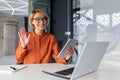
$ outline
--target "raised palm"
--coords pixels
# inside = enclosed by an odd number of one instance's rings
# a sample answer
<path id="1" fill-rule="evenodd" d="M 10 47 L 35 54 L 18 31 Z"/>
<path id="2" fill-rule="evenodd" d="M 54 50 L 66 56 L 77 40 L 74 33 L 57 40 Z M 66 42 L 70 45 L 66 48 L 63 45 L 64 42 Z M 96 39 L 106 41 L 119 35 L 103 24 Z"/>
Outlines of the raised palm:
<path id="1" fill-rule="evenodd" d="M 18 32 L 18 33 L 20 40 L 20 41 L 22 48 L 25 48 L 28 44 L 30 36 L 29 34 L 27 37 L 26 31 L 24 27 L 23 26 L 20 30 L 20 32 Z"/>

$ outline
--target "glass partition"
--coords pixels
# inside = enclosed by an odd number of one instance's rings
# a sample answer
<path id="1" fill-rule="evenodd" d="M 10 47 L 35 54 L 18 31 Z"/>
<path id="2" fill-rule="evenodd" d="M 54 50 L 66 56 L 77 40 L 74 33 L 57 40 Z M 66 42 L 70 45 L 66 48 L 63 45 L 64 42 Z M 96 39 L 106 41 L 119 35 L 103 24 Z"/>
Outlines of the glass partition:
<path id="1" fill-rule="evenodd" d="M 50 19 L 50 7 L 51 9 L 50 4 L 50 0 L 29 0 L 29 14 L 32 10 L 36 9 L 40 9 L 47 13 L 47 14 L 49 17 Z M 49 32 L 50 32 L 50 23 L 47 28 L 46 26 L 46 31 Z M 28 31 L 31 31 L 32 29 L 32 27 L 28 27 Z"/>
<path id="2" fill-rule="evenodd" d="M 77 39 L 78 39 L 78 47 L 77 45 L 78 54 L 80 54 L 82 47 L 86 41 L 109 41 L 110 43 L 110 44 L 107 50 L 106 54 L 120 54 L 120 13 L 119 2 L 120 2 L 119 0 L 113 1 L 115 0 L 73 0 L 73 26 L 74 38 Z M 75 59 L 77 58 L 72 58 Z M 109 1 L 109 5 L 108 3 Z"/>

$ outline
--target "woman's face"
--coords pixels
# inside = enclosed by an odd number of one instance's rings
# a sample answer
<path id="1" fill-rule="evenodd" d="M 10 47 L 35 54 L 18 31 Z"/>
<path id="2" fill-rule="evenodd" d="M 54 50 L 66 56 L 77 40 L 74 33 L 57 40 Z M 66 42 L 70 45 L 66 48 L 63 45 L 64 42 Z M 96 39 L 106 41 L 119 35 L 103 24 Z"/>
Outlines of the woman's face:
<path id="1" fill-rule="evenodd" d="M 32 25 L 34 25 L 34 28 L 38 30 L 44 30 L 47 24 L 47 20 L 45 16 L 39 12 L 37 12 L 34 16 L 32 21 Z"/>

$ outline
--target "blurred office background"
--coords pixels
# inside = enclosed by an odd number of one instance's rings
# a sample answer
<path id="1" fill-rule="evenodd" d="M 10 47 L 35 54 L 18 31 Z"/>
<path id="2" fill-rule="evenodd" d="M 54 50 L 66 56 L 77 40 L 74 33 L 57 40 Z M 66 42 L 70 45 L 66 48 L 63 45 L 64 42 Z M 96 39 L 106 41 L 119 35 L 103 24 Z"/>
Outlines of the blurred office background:
<path id="1" fill-rule="evenodd" d="M 75 46 L 77 52 L 73 56 L 72 61 L 75 62 L 77 61 L 77 54 L 79 55 L 83 46 L 86 41 L 109 41 L 110 45 L 107 50 L 106 54 L 120 54 L 120 6 L 119 4 L 120 2 L 119 0 L 11 0 L 13 1 L 7 0 L 0 0 L 0 64 L 15 64 L 15 52 L 17 45 L 18 40 L 18 35 L 17 33 L 22 26 L 25 26 L 28 32 L 32 30 L 28 23 L 28 16 L 31 11 L 38 8 L 43 10 L 47 13 L 50 18 L 50 23 L 46 29 L 46 31 L 54 34 L 59 42 L 60 48 L 62 48 L 68 38 L 73 38 L 78 40 L 78 45 Z"/>
<path id="2" fill-rule="evenodd" d="M 0 65 L 3 64 L 16 64 L 15 57 L 15 52 L 19 38 L 18 40 L 18 32 L 21 27 L 24 26 L 26 27 L 27 26 L 28 10 L 28 0 L 0 0 Z"/>

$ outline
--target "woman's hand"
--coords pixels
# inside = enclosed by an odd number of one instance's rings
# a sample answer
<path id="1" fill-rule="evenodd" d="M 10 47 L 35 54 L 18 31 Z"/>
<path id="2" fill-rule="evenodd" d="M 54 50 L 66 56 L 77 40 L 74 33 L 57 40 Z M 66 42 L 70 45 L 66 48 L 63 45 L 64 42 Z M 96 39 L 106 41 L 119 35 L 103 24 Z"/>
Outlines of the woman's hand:
<path id="1" fill-rule="evenodd" d="M 18 33 L 20 40 L 20 41 L 22 48 L 26 48 L 26 46 L 27 46 L 29 41 L 30 35 L 27 36 L 26 31 L 24 27 L 23 26 L 20 30 L 20 32 L 18 32 Z"/>
<path id="2" fill-rule="evenodd" d="M 66 49 L 66 61 L 68 61 L 73 54 L 74 52 L 74 47 L 70 47 Z"/>

